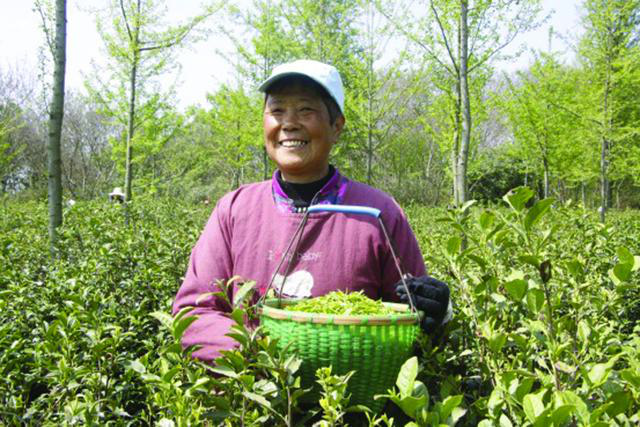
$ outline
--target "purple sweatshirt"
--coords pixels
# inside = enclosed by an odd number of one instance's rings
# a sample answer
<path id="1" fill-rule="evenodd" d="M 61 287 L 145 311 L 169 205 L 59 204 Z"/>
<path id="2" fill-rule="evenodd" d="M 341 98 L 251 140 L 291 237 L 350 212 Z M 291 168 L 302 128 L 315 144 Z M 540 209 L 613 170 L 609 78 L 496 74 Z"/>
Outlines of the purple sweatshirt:
<path id="1" fill-rule="evenodd" d="M 292 202 L 281 189 L 275 174 L 272 180 L 246 185 L 222 197 L 217 204 L 192 252 L 186 276 L 177 294 L 173 307 L 174 313 L 187 306 L 196 307 L 190 314 L 200 316 L 186 331 L 182 340 L 184 346 L 199 345 L 193 356 L 205 361 L 210 361 L 219 356 L 221 350 L 233 348 L 236 342 L 225 335 L 234 322 L 223 314 L 229 310 L 218 298 L 208 297 L 196 302 L 200 294 L 218 291 L 215 282 L 237 276 L 256 282 L 260 293 L 264 292 L 303 215 L 295 212 Z M 373 218 L 356 214 L 328 213 L 309 214 L 300 245 L 282 291 L 288 297 L 317 297 L 335 290 L 362 291 L 370 297 L 391 301 L 398 301 L 393 285 L 399 281 L 400 277 L 378 221 Z M 334 175 L 320 191 L 316 204 L 339 204 L 365 206 L 377 208 L 393 242 L 404 272 L 417 276 L 425 275 L 424 261 L 416 239 L 401 209 L 393 199 L 383 192 L 363 184 L 346 179 L 336 170 Z M 283 287 L 283 275 L 288 262 L 284 262 L 273 284 L 276 289 Z"/>

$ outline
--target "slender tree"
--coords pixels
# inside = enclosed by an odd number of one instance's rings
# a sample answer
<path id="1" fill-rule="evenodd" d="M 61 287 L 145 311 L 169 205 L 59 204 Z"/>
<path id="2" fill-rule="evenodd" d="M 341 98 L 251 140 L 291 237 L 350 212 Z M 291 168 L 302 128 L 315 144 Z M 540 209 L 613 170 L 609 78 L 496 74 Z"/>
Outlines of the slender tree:
<path id="1" fill-rule="evenodd" d="M 636 0 L 585 0 L 584 5 L 587 14 L 582 18 L 585 32 L 580 45 L 580 53 L 585 67 L 589 72 L 591 92 L 591 113 L 585 113 L 591 118 L 600 143 L 600 220 L 604 223 L 609 202 L 609 169 L 611 161 L 611 148 L 620 139 L 620 131 L 625 127 L 620 116 L 620 112 L 627 101 L 619 88 L 621 83 L 630 72 L 637 68 L 637 62 L 631 67 L 627 64 L 630 58 L 637 58 L 637 49 L 631 49 L 637 42 L 636 38 L 640 14 L 640 1 Z"/>
<path id="2" fill-rule="evenodd" d="M 562 165 L 562 157 L 575 158 L 580 147 L 574 140 L 574 135 L 568 125 L 574 117 L 565 110 L 571 107 L 575 89 L 572 85 L 567 71 L 556 59 L 553 55 L 542 54 L 528 70 L 516 72 L 516 81 L 507 76 L 506 81 L 509 89 L 501 94 L 502 111 L 506 114 L 514 139 L 512 152 L 526 164 L 531 165 L 530 172 L 537 172 L 542 168 L 543 184 L 543 193 L 545 198 L 550 196 L 551 172 L 566 175 L 559 166 Z"/>
<path id="3" fill-rule="evenodd" d="M 171 60 L 176 48 L 189 40 L 188 36 L 193 33 L 194 28 L 217 10 L 218 6 L 208 6 L 204 12 L 180 25 L 168 26 L 161 19 L 165 7 L 161 2 L 149 0 L 112 0 L 109 10 L 109 15 L 97 21 L 98 29 L 107 50 L 115 76 L 119 81 L 120 87 L 115 91 L 105 85 L 89 88 L 92 94 L 125 123 L 125 201 L 132 200 L 133 154 L 137 130 L 143 120 L 139 117 L 141 110 L 146 110 L 147 118 L 153 117 L 165 103 L 158 94 L 148 94 L 147 88 L 152 78 L 158 76 L 174 65 Z M 126 111 L 121 110 L 121 105 L 126 105 Z"/>
<path id="4" fill-rule="evenodd" d="M 280 7 L 272 0 L 253 0 L 252 8 L 242 9 L 233 3 L 228 6 L 228 13 L 233 19 L 221 27 L 232 42 L 237 53 L 236 60 L 233 65 L 238 75 L 243 76 L 246 84 L 254 88 L 268 78 L 274 66 L 296 58 L 295 42 L 281 35 L 284 27 L 284 16 Z M 262 179 L 268 179 L 270 168 L 266 150 L 263 146 L 259 151 L 262 163 Z M 246 34 L 237 31 L 238 26 L 247 27 Z"/>
<path id="5" fill-rule="evenodd" d="M 50 254 L 55 257 L 58 238 L 57 229 L 63 222 L 62 211 L 61 148 L 61 137 L 64 109 L 66 51 L 66 0 L 55 0 L 55 17 L 53 21 L 55 33 L 51 27 L 51 4 L 48 4 L 44 1 L 36 1 L 36 7 L 42 18 L 45 35 L 54 63 L 53 75 L 52 96 L 49 108 L 48 137 L 48 191 Z"/>
<path id="6" fill-rule="evenodd" d="M 425 13 L 411 16 L 415 9 L 410 7 L 404 7 L 407 13 L 401 17 L 389 17 L 406 37 L 420 47 L 429 61 L 434 63 L 444 71 L 443 75 L 448 77 L 448 82 L 453 88 L 451 115 L 453 124 L 451 160 L 454 202 L 460 207 L 467 199 L 467 186 L 466 179 L 472 132 L 472 108 L 469 89 L 472 85 L 471 80 L 487 65 L 492 61 L 500 58 L 504 49 L 513 42 L 517 35 L 536 27 L 539 22 L 537 18 L 540 10 L 540 0 L 489 0 L 470 4 L 468 0 L 428 0 L 420 3 Z"/>

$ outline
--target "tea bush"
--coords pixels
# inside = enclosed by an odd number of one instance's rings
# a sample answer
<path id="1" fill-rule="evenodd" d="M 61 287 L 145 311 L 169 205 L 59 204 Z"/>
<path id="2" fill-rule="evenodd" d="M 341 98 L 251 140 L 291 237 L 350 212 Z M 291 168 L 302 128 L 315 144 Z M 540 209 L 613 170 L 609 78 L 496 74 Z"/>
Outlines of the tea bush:
<path id="1" fill-rule="evenodd" d="M 531 192 L 523 188 L 508 195 L 500 207 L 467 206 L 457 211 L 410 206 L 404 207 L 421 245 L 430 274 L 451 284 L 455 316 L 440 336 L 420 338 L 416 351 L 418 358 L 404 366 L 396 390 L 389 390 L 390 402 L 382 415 L 362 414 L 367 409 L 350 407 L 338 380 L 325 370 L 317 375 L 326 395 L 317 405 L 306 406 L 299 401 L 304 394 L 297 375 L 300 360 L 279 352 L 273 341 L 243 324 L 252 290 L 247 288 L 236 302 L 234 335 L 241 348 L 227 352 L 214 368 L 193 361 L 177 342 L 191 318 L 169 316 L 171 302 L 184 273 L 190 252 L 210 212 L 210 207 L 163 200 L 136 201 L 130 208 L 130 226 L 124 224 L 121 206 L 98 202 L 80 202 L 66 210 L 59 255 L 52 262 L 48 254 L 46 205 L 40 203 L 4 204 L 0 209 L 0 425 L 308 425 L 316 420 L 321 426 L 360 422 L 371 425 L 435 425 L 638 425 L 640 408 L 640 282 L 640 213 L 633 211 L 611 213 L 606 225 L 599 224 L 596 215 L 545 200 L 531 203 Z"/>

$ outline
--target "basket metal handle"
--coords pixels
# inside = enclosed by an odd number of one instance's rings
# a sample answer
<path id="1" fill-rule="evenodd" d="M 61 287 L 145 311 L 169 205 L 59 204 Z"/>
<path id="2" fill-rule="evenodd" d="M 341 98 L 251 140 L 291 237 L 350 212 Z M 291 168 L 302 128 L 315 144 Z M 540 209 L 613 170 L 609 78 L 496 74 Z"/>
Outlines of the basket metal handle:
<path id="1" fill-rule="evenodd" d="M 299 244 L 302 239 L 303 231 L 310 213 L 327 212 L 337 213 L 358 214 L 372 217 L 378 220 L 386 240 L 388 244 L 396 267 L 400 275 L 401 280 L 409 298 L 409 304 L 412 312 L 417 312 L 406 281 L 411 276 L 403 273 L 399 260 L 395 252 L 393 243 L 380 216 L 381 212 L 379 209 L 365 206 L 343 205 L 323 204 L 319 204 L 309 206 L 302 219 L 297 229 L 291 239 L 286 250 L 283 255 L 264 293 L 260 299 L 262 301 L 271 287 L 278 271 L 290 250 L 293 248 L 294 254 L 298 245 L 293 246 L 294 241 L 297 239 Z M 294 257 L 291 257 L 284 275 L 283 286 L 290 271 L 291 263 Z M 282 299 L 282 290 L 279 291 L 279 299 Z"/>
<path id="2" fill-rule="evenodd" d="M 376 219 L 380 217 L 381 211 L 375 208 L 363 206 L 345 205 L 318 204 L 320 205 L 313 205 L 308 208 L 308 213 L 323 212 L 331 212 L 344 213 L 359 214 L 363 215 L 370 216 Z"/>

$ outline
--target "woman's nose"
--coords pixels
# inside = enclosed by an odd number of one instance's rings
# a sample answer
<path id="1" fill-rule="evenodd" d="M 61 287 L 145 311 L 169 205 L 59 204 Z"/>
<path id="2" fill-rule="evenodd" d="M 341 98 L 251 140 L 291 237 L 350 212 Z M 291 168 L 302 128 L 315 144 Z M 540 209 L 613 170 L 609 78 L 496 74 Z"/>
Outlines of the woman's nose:
<path id="1" fill-rule="evenodd" d="M 283 116 L 283 119 L 282 126 L 285 130 L 298 128 L 299 126 L 298 116 L 295 110 L 287 110 Z"/>

